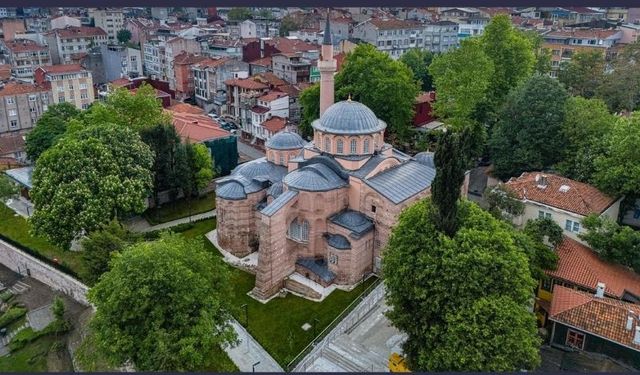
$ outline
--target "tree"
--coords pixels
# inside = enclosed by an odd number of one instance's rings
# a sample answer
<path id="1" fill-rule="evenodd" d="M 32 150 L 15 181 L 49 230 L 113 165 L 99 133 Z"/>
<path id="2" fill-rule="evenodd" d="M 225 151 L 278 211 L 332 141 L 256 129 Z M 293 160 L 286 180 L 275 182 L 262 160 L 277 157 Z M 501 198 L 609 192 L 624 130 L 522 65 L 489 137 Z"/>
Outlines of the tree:
<path id="1" fill-rule="evenodd" d="M 561 68 L 558 74 L 558 79 L 572 95 L 590 98 L 594 96 L 597 89 L 603 82 L 605 69 L 605 60 L 602 52 L 598 51 L 584 51 L 582 52 L 576 52 L 572 57 L 570 61 L 561 64 Z"/>
<path id="2" fill-rule="evenodd" d="M 486 27 L 480 39 L 484 51 L 493 62 L 494 70 L 489 89 L 489 103 L 496 110 L 511 90 L 527 80 L 532 74 L 535 62 L 535 57 L 531 39 L 513 26 L 508 15 L 496 15 Z"/>
<path id="3" fill-rule="evenodd" d="M 111 123 L 129 127 L 137 132 L 141 131 L 160 124 L 171 124 L 171 116 L 164 111 L 162 105 L 157 101 L 155 88 L 147 84 L 143 84 L 133 95 L 128 89 L 121 88 L 109 95 L 104 103 L 95 103 L 85 115 L 85 122 L 92 123 Z"/>
<path id="4" fill-rule="evenodd" d="M 635 272 L 640 273 L 640 233 L 627 226 L 621 226 L 614 221 L 608 218 L 595 215 L 590 215 L 581 222 L 587 230 L 579 235 L 580 238 L 588 243 L 591 248 L 599 254 L 605 260 L 623 265 L 632 268 Z"/>
<path id="5" fill-rule="evenodd" d="M 610 68 L 604 77 L 604 81 L 597 91 L 596 96 L 604 100 L 607 104 L 610 110 L 615 112 L 626 111 L 634 111 L 640 102 L 640 70 L 637 66 L 637 62 L 640 61 L 640 42 L 635 42 L 625 46 L 612 63 Z"/>
<path id="6" fill-rule="evenodd" d="M 230 323 L 231 315 L 229 273 L 221 260 L 205 250 L 202 242 L 185 239 L 176 235 L 163 235 L 159 241 L 139 243 L 116 255 L 110 264 L 111 268 L 89 292 L 89 300 L 96 306 L 96 313 L 91 323 L 97 339 L 98 348 L 114 367 L 131 360 L 138 371 L 194 371 L 200 369 L 215 348 L 236 342 L 236 336 Z"/>
<path id="7" fill-rule="evenodd" d="M 210 183 L 214 176 L 213 169 L 213 161 L 209 150 L 204 144 L 188 144 L 187 147 L 189 158 L 189 162 L 193 181 L 193 185 L 197 193 L 198 192 L 203 189 Z"/>
<path id="8" fill-rule="evenodd" d="M 429 66 L 429 71 L 434 79 L 434 83 L 437 93 L 437 99 L 434 105 L 434 111 L 440 117 L 445 119 L 449 123 L 467 123 L 473 120 L 473 115 L 481 104 L 485 103 L 487 99 L 487 93 L 490 86 L 494 71 L 493 63 L 483 51 L 481 45 L 474 40 L 463 40 L 459 49 L 435 57 L 433 63 Z"/>
<path id="9" fill-rule="evenodd" d="M 279 34 L 282 38 L 290 35 L 288 34 L 292 31 L 300 30 L 301 26 L 291 15 L 287 15 L 282 18 L 279 30 Z"/>
<path id="10" fill-rule="evenodd" d="M 56 143 L 65 132 L 67 128 L 68 121 L 78 116 L 81 112 L 76 109 L 74 105 L 65 102 L 65 103 L 54 104 L 49 107 L 36 123 L 36 126 L 27 135 L 25 139 L 25 150 L 30 160 L 36 162 L 40 155 Z"/>
<path id="11" fill-rule="evenodd" d="M 440 231 L 433 217 L 434 206 L 430 199 L 425 199 L 403 210 L 392 232 L 383 260 L 383 271 L 386 288 L 386 299 L 392 309 L 387 313 L 391 323 L 409 336 L 403 347 L 410 369 L 414 371 L 447 371 L 453 368 L 458 371 L 514 371 L 522 369 L 534 369 L 540 360 L 536 354 L 539 344 L 533 320 L 516 311 L 525 310 L 530 304 L 531 292 L 536 283 L 530 275 L 526 252 L 517 247 L 514 237 L 517 232 L 510 224 L 496 219 L 473 203 L 463 200 L 458 203 L 457 216 L 459 227 L 455 234 L 451 237 Z M 479 344 L 490 335 L 495 335 L 495 341 L 506 347 L 498 348 L 489 344 L 492 340 Z M 505 312 L 482 316 L 485 311 L 495 311 L 497 306 L 504 308 Z M 466 339 L 478 344 L 465 349 L 459 343 Z M 505 353 L 520 353 L 517 355 L 502 355 Z M 520 335 L 511 334 L 515 329 Z"/>
<path id="12" fill-rule="evenodd" d="M 406 64 L 411 70 L 415 80 L 420 82 L 422 92 L 423 91 L 433 91 L 432 78 L 429 72 L 429 67 L 433 59 L 433 53 L 425 49 L 412 48 L 401 56 L 400 61 Z"/>
<path id="13" fill-rule="evenodd" d="M 489 143 L 493 158 L 495 174 L 501 178 L 506 178 L 519 175 L 523 172 L 548 168 L 561 160 L 566 144 L 563 131 L 563 125 L 565 110 L 565 103 L 568 97 L 567 93 L 557 81 L 547 76 L 533 76 L 521 86 L 516 89 L 507 97 L 506 102 L 500 114 L 500 120 L 494 127 Z"/>
<path id="14" fill-rule="evenodd" d="M 320 87 L 317 83 L 305 89 L 301 92 L 299 100 L 300 102 L 302 116 L 299 128 L 304 137 L 310 137 L 313 133 L 313 129 L 311 125 L 312 121 L 319 117 L 319 109 Z"/>
<path id="15" fill-rule="evenodd" d="M 61 297 L 57 296 L 54 299 L 52 306 L 52 311 L 54 316 L 57 320 L 61 320 L 64 318 L 65 306 L 63 301 Z"/>
<path id="16" fill-rule="evenodd" d="M 148 145 L 155 156 L 152 170 L 154 178 L 153 191 L 154 202 L 158 203 L 158 194 L 162 191 L 179 189 L 180 183 L 175 174 L 176 158 L 176 154 L 177 150 L 180 146 L 180 138 L 175 128 L 172 124 L 157 124 L 157 125 L 141 130 L 140 134 L 143 141 Z"/>
<path id="17" fill-rule="evenodd" d="M 252 13 L 249 9 L 244 7 L 239 7 L 241 8 L 232 8 L 228 13 L 228 19 L 232 21 L 243 21 L 251 18 L 253 14 Z"/>
<path id="18" fill-rule="evenodd" d="M 136 242 L 137 236 L 130 232 L 116 220 L 112 220 L 107 224 L 100 225 L 100 229 L 91 233 L 82 241 L 83 257 L 83 261 L 87 269 L 87 273 L 85 278 L 89 284 L 93 284 L 98 281 L 101 275 L 109 270 L 109 262 L 114 255 L 120 252 L 130 245 Z"/>
<path id="19" fill-rule="evenodd" d="M 492 187 L 487 187 L 484 193 L 484 198 L 488 205 L 488 211 L 495 217 L 499 219 L 511 220 L 512 218 L 517 217 L 523 214 L 525 207 L 523 202 L 518 199 L 514 192 L 500 183 L 499 185 Z"/>
<path id="20" fill-rule="evenodd" d="M 131 31 L 130 31 L 126 29 L 122 29 L 117 32 L 117 39 L 120 44 L 127 44 L 131 39 L 132 35 Z"/>
<path id="21" fill-rule="evenodd" d="M 539 218 L 527 221 L 523 231 L 515 233 L 515 241 L 517 246 L 525 251 L 528 258 L 530 273 L 535 280 L 539 280 L 547 278 L 545 270 L 555 270 L 557 267 L 558 255 L 551 249 L 558 246 L 563 241 L 563 229 L 550 218 Z"/>
<path id="22" fill-rule="evenodd" d="M 616 121 L 608 135 L 604 139 L 604 153 L 596 157 L 595 162 L 594 184 L 600 189 L 613 196 L 620 196 L 624 195 L 635 197 L 640 196 L 640 153 L 637 146 L 640 145 L 640 113 L 635 112 L 628 118 L 620 118 Z"/>
<path id="23" fill-rule="evenodd" d="M 593 183 L 594 163 L 597 156 L 604 154 L 605 139 L 615 123 L 615 116 L 609 113 L 606 105 L 601 99 L 587 99 L 580 97 L 572 97 L 567 100 L 563 128 L 564 139 L 566 140 L 565 155 L 563 160 L 555 166 L 563 176 L 587 183 Z"/>
<path id="24" fill-rule="evenodd" d="M 523 35 L 527 37 L 531 44 L 532 50 L 534 51 L 535 59 L 533 70 L 534 73 L 541 74 L 548 74 L 551 70 L 551 51 L 547 48 L 542 47 L 543 43 L 543 38 L 537 31 L 533 30 L 528 30 L 523 32 Z"/>
<path id="25" fill-rule="evenodd" d="M 194 180 L 191 165 L 190 156 L 190 152 L 187 145 L 180 145 L 177 150 L 176 153 L 175 176 L 179 187 L 182 191 L 185 198 L 188 199 L 193 195 L 196 188 L 194 185 Z"/>
<path id="26" fill-rule="evenodd" d="M 0 202 L 10 198 L 15 195 L 19 192 L 17 185 L 13 182 L 5 175 L 0 175 Z"/>
<path id="27" fill-rule="evenodd" d="M 54 146 L 41 155 L 35 166 L 31 196 L 36 208 L 35 212 L 31 219 L 34 230 L 54 243 L 63 247 L 68 247 L 70 242 L 84 231 L 90 232 L 98 228 L 102 224 L 122 215 L 142 212 L 152 185 L 151 169 L 154 155 L 133 130 L 112 124 L 94 125 L 63 138 Z"/>
<path id="28" fill-rule="evenodd" d="M 446 317 L 447 326 L 442 345 L 438 346 L 431 354 L 432 358 L 425 358 L 428 362 L 440 365 L 447 371 L 478 371 L 503 372 L 535 368 L 540 364 L 539 347 L 542 341 L 537 334 L 537 330 L 535 317 L 523 306 L 506 297 L 496 296 L 490 296 L 476 300 L 470 305 L 464 305 Z"/>

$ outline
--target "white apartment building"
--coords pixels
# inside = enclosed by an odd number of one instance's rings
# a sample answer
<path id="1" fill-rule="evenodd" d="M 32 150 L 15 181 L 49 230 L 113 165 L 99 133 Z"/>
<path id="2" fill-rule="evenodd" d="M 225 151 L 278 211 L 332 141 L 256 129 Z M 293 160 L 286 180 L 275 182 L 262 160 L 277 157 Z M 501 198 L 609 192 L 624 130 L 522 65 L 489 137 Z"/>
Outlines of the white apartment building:
<path id="1" fill-rule="evenodd" d="M 95 97 L 94 92 L 92 73 L 83 68 L 78 64 L 68 64 L 66 65 L 58 65 L 38 67 L 35 72 L 35 80 L 37 84 L 50 88 L 53 98 L 55 104 L 66 102 L 73 104 L 79 109 L 87 109 L 91 103 L 93 103 Z"/>
<path id="2" fill-rule="evenodd" d="M 63 29 L 55 29 L 45 34 L 46 41 L 49 47 L 51 58 L 53 64 L 62 64 L 72 62 L 72 57 L 82 53 L 87 53 L 91 47 L 96 46 L 104 45 L 108 44 L 107 34 L 102 28 L 82 26 L 80 27 L 68 26 Z"/>
<path id="3" fill-rule="evenodd" d="M 93 18 L 95 26 L 104 30 L 107 34 L 108 39 L 111 44 L 117 42 L 117 33 L 124 28 L 124 15 L 122 9 L 110 8 L 105 9 L 97 8 L 91 8 L 89 11 L 89 17 Z"/>

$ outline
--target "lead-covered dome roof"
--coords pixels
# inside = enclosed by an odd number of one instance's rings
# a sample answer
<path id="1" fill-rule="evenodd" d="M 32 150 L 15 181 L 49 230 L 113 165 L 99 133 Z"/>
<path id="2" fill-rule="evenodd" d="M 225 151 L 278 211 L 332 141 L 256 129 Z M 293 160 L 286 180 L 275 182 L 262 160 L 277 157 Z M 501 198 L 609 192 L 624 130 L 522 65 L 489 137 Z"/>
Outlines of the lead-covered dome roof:
<path id="1" fill-rule="evenodd" d="M 278 150 L 285 150 L 300 149 L 305 146 L 305 141 L 298 134 L 291 132 L 286 131 L 284 132 L 280 132 L 271 137 L 266 143 L 266 147 L 271 149 Z"/>
<path id="2" fill-rule="evenodd" d="M 376 133 L 386 129 L 386 123 L 378 119 L 372 110 L 363 104 L 352 100 L 338 102 L 330 106 L 319 119 L 313 122 L 313 128 L 319 131 L 333 134 L 348 135 L 355 135 Z"/>

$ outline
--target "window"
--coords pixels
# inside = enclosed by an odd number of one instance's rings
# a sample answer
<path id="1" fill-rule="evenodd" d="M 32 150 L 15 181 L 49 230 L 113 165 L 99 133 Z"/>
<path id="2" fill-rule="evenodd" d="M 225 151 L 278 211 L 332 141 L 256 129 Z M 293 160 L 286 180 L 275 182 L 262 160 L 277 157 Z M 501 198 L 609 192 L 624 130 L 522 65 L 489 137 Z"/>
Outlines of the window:
<path id="1" fill-rule="evenodd" d="M 545 277 L 542 281 L 541 289 L 546 291 L 551 292 L 553 291 L 553 279 L 549 278 L 550 277 Z"/>
<path id="2" fill-rule="evenodd" d="M 373 205 L 371 207 L 371 212 L 375 213 L 376 211 L 376 207 L 377 206 Z"/>
<path id="3" fill-rule="evenodd" d="M 343 152 L 343 141 L 340 139 L 338 139 L 336 144 L 337 146 L 337 150 L 335 151 L 339 154 L 342 154 Z"/>
<path id="4" fill-rule="evenodd" d="M 8 111 L 8 115 L 11 116 L 17 116 L 17 111 L 14 109 L 9 109 Z"/>
<path id="5" fill-rule="evenodd" d="M 552 216 L 551 213 L 545 212 L 541 210 L 539 210 L 538 214 L 538 218 L 543 219 L 548 218 L 546 219 L 551 219 Z"/>
<path id="6" fill-rule="evenodd" d="M 15 99 L 12 97 L 7 97 L 6 100 L 6 104 L 15 104 Z"/>
<path id="7" fill-rule="evenodd" d="M 10 123 L 9 128 L 12 129 L 17 129 L 18 125 L 18 124 L 17 120 L 11 120 Z"/>
<path id="8" fill-rule="evenodd" d="M 36 101 L 36 95 L 29 95 L 29 98 L 28 98 L 30 102 L 32 102 Z"/>
<path id="9" fill-rule="evenodd" d="M 80 83 L 79 86 L 80 89 L 87 89 L 87 84 L 85 83 Z"/>
<path id="10" fill-rule="evenodd" d="M 580 349 L 583 349 L 585 340 L 585 335 L 582 333 L 569 329 L 567 333 L 566 344 L 567 346 Z"/>
<path id="11" fill-rule="evenodd" d="M 365 138 L 363 145 L 363 153 L 369 153 L 369 139 L 367 138 Z"/>
<path id="12" fill-rule="evenodd" d="M 357 152 L 357 143 L 356 139 L 352 139 L 350 143 L 350 153 L 352 154 L 356 154 Z"/>
<path id="13" fill-rule="evenodd" d="M 284 156 L 281 152 L 279 156 L 279 161 L 281 165 L 284 165 Z"/>
<path id="14" fill-rule="evenodd" d="M 300 223 L 296 218 L 289 226 L 289 237 L 295 240 L 303 242 L 308 242 L 309 238 L 309 225 L 308 221 L 304 220 Z"/>
<path id="15" fill-rule="evenodd" d="M 332 264 L 337 264 L 338 262 L 338 257 L 337 255 L 332 253 L 329 257 L 329 263 Z"/>
<path id="16" fill-rule="evenodd" d="M 567 219 L 565 223 L 565 230 L 572 232 L 577 233 L 580 231 L 580 223 L 576 221 L 569 220 Z"/>

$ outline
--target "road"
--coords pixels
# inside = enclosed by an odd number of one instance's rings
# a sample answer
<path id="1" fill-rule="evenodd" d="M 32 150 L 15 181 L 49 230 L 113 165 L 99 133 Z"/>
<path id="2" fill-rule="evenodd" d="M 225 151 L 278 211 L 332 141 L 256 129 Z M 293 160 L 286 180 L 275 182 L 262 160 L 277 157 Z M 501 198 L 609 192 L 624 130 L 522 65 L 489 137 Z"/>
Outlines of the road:
<path id="1" fill-rule="evenodd" d="M 265 153 L 251 146 L 244 143 L 244 142 L 240 141 L 239 137 L 238 136 L 237 146 L 238 152 L 246 158 L 252 160 L 261 158 L 265 156 Z"/>

